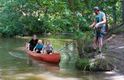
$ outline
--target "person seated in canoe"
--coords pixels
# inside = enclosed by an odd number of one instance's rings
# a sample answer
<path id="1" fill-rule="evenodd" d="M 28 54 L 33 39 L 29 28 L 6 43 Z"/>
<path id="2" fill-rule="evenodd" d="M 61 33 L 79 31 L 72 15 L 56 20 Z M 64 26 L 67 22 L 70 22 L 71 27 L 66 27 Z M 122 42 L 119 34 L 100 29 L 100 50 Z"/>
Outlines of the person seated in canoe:
<path id="1" fill-rule="evenodd" d="M 38 53 L 43 53 L 43 49 L 44 45 L 42 40 L 38 40 L 38 42 L 35 47 L 33 51 L 37 52 Z"/>
<path id="2" fill-rule="evenodd" d="M 37 36 L 34 34 L 32 38 L 26 45 L 27 49 L 33 51 L 35 46 L 36 46 L 36 45 L 38 41 Z"/>
<path id="3" fill-rule="evenodd" d="M 48 54 L 52 54 L 53 50 L 52 43 L 51 45 L 50 41 L 47 41 L 45 46 L 44 47 L 45 52 Z"/>

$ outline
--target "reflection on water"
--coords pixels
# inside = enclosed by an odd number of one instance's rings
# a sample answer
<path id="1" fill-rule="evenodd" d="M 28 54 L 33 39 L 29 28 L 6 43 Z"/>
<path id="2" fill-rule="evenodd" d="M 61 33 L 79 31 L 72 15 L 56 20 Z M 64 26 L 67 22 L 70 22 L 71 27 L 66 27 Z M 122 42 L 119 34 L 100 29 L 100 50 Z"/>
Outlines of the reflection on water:
<path id="1" fill-rule="evenodd" d="M 26 38 L 20 39 L 21 38 L 17 38 L 13 39 L 0 39 L 0 74 L 0 80 L 123 80 L 124 78 L 124 76 L 116 73 L 114 72 L 105 72 L 107 73 L 101 72 L 98 73 L 94 72 L 83 72 L 75 70 L 75 68 L 74 64 L 77 57 L 77 54 L 73 48 L 75 48 L 71 45 L 65 47 L 67 48 L 63 49 L 62 48 L 66 42 L 70 40 L 51 39 L 51 43 L 52 42 L 55 49 L 56 50 L 61 51 L 61 61 L 59 65 L 56 65 L 44 63 L 40 63 L 36 61 L 31 62 L 33 63 L 32 65 L 28 65 L 27 63 L 27 59 L 26 55 L 24 51 L 24 48 L 25 42 L 29 40 L 29 38 L 24 39 Z"/>
<path id="2" fill-rule="evenodd" d="M 69 43 L 66 43 L 66 44 L 62 51 L 61 52 L 61 57 L 60 68 L 63 69 L 63 68 L 66 69 L 70 69 L 75 70 L 75 65 L 78 55 L 75 49 L 74 50 L 74 45 L 71 43 L 73 42 Z"/>

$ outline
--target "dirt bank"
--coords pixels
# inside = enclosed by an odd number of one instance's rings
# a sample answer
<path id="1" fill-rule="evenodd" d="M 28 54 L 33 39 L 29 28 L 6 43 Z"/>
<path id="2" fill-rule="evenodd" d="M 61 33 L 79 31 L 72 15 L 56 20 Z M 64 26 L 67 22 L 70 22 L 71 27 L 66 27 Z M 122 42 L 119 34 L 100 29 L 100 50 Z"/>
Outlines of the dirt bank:
<path id="1" fill-rule="evenodd" d="M 124 61 L 123 63 L 124 59 L 124 33 L 120 33 L 122 34 L 118 34 L 113 37 L 115 38 L 113 38 L 107 43 L 108 47 L 108 51 L 107 49 L 108 52 L 107 53 L 112 60 L 114 61 L 114 65 L 116 66 L 117 71 L 122 72 L 120 73 L 124 73 L 124 66 L 123 68 L 124 64 Z"/>

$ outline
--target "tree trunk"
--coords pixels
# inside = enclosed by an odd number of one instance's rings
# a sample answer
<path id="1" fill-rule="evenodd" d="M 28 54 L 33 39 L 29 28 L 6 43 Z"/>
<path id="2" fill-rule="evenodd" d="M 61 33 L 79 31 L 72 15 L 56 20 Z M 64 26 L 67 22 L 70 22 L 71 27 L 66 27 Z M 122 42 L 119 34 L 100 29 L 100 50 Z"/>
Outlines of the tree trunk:
<path id="1" fill-rule="evenodd" d="M 116 6 L 115 5 L 112 7 L 113 11 L 113 17 L 114 23 L 115 25 L 117 20 L 116 17 Z"/>

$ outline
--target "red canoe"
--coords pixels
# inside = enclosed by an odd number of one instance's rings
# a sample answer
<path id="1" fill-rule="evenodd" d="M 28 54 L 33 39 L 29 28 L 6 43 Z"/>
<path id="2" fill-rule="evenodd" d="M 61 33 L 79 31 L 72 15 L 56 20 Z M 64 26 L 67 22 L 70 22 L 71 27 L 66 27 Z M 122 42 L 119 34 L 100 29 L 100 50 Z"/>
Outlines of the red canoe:
<path id="1" fill-rule="evenodd" d="M 51 63 L 55 63 L 55 64 L 59 63 L 60 59 L 60 53 L 56 53 L 58 52 L 51 54 L 41 54 L 37 53 L 27 50 L 26 52 L 30 58 L 31 57 L 33 59 L 38 60 L 36 61 L 41 61 Z"/>

